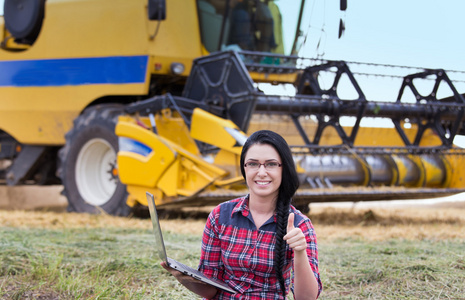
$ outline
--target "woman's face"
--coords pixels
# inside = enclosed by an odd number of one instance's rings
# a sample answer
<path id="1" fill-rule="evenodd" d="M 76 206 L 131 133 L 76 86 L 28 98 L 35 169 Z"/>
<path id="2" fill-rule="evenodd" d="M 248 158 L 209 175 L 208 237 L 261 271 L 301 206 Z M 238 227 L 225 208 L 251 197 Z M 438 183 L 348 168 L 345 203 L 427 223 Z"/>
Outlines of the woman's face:
<path id="1" fill-rule="evenodd" d="M 277 199 L 278 191 L 282 181 L 282 166 L 266 169 L 264 165 L 260 165 L 257 170 L 256 168 L 245 167 L 246 178 L 246 182 L 249 188 L 249 192 L 252 199 L 260 197 L 263 198 L 268 198 L 271 200 Z M 262 164 L 274 162 L 281 165 L 282 161 L 277 151 L 271 146 L 267 144 L 253 144 L 248 150 L 244 159 L 245 164 L 250 163 L 255 163 Z"/>

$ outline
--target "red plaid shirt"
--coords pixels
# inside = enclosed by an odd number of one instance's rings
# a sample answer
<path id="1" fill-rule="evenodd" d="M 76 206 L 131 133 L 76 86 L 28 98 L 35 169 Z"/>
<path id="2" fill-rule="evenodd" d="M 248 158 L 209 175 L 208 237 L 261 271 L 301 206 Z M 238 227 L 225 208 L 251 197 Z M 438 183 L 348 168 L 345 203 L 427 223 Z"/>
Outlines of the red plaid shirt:
<path id="1" fill-rule="evenodd" d="M 251 216 L 248 204 L 248 196 L 221 203 L 210 214 L 207 220 L 203 236 L 199 270 L 208 276 L 222 280 L 238 292 L 235 296 L 220 290 L 213 299 L 241 299 L 245 300 L 266 299 L 285 299 L 282 294 L 279 282 L 276 277 L 273 261 L 276 237 L 276 215 L 272 217 L 257 230 Z M 318 282 L 319 290 L 318 295 L 321 291 L 322 287 L 318 269 L 318 255 L 316 237 L 312 223 L 307 217 L 291 206 L 290 211 L 295 213 L 295 226 L 300 228 L 306 236 L 307 242 L 307 253 L 310 264 Z M 289 287 L 293 290 L 294 279 L 291 273 L 293 261 L 293 250 L 287 246 L 285 265 L 283 272 L 286 284 L 286 295 L 289 291 Z"/>

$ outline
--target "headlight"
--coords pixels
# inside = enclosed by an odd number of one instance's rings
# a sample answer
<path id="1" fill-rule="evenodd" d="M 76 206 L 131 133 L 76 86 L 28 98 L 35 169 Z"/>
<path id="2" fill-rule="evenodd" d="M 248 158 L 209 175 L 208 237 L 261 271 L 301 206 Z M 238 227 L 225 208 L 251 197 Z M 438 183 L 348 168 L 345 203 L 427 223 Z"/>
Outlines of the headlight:
<path id="1" fill-rule="evenodd" d="M 181 63 L 172 63 L 170 67 L 171 68 L 171 72 L 176 75 L 179 75 L 183 73 L 185 69 L 184 65 Z"/>

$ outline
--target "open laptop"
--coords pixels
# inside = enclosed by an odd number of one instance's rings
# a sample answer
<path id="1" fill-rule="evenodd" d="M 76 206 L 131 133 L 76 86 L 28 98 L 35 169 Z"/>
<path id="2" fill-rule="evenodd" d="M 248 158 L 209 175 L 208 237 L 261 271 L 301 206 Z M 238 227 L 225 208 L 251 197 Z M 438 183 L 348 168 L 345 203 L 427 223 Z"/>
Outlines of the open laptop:
<path id="1" fill-rule="evenodd" d="M 161 229 L 153 195 L 147 191 L 146 193 L 147 199 L 154 232 L 156 241 L 156 246 L 158 254 L 161 260 L 165 262 L 168 266 L 196 279 L 213 286 L 224 291 L 234 294 L 237 292 L 231 288 L 225 283 L 208 277 L 201 272 L 195 269 L 185 265 L 167 256 Z"/>

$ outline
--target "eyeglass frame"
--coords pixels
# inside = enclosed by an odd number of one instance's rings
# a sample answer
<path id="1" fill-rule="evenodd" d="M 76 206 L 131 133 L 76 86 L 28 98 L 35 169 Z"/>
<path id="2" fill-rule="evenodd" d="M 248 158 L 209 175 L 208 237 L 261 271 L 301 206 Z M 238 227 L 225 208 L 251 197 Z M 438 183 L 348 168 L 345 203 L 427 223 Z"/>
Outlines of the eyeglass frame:
<path id="1" fill-rule="evenodd" d="M 250 170 L 259 170 L 262 165 L 263 165 L 266 170 L 270 171 L 271 170 L 275 170 L 272 168 L 273 169 L 268 169 L 266 165 L 267 164 L 272 163 L 276 163 L 277 165 L 276 169 L 283 166 L 282 165 L 282 164 L 275 161 L 268 162 L 262 163 L 257 162 L 253 161 L 249 161 L 251 162 L 246 162 L 244 165 L 245 168 L 250 168 Z M 251 167 L 246 166 L 250 163 L 258 164 L 258 167 L 256 169 Z"/>

